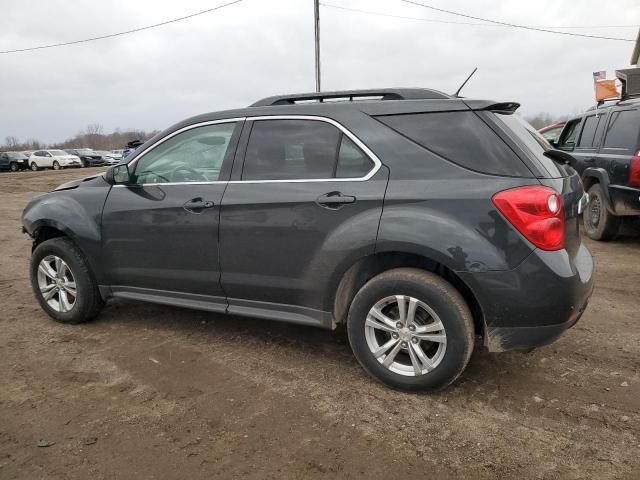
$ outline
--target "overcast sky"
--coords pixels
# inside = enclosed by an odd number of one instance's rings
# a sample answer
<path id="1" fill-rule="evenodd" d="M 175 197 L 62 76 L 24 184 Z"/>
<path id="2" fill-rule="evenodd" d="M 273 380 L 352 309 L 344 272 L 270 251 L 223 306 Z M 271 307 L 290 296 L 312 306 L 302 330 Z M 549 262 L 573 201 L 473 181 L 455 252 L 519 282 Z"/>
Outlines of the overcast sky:
<path id="1" fill-rule="evenodd" d="M 162 129 L 186 117 L 204 112 L 245 106 L 262 97 L 280 93 L 303 92 L 314 90 L 313 0 L 244 0 L 239 4 L 170 25 L 120 37 L 71 46 L 13 54 L 0 55 L 0 145 L 8 135 L 50 142 L 66 140 L 90 123 L 100 122 L 106 132 L 119 128 Z M 499 27 L 434 23 L 378 16 L 321 7 L 322 85 L 325 90 L 402 86 L 422 86 L 453 92 L 475 65 L 480 69 L 462 94 L 469 97 L 521 102 L 523 115 L 546 111 L 556 115 L 576 113 L 593 103 L 592 71 L 628 67 L 633 43 L 578 38 Z M 226 2 L 222 0 L 183 0 L 178 2 L 142 0 L 102 0 L 96 3 L 67 0 L 0 0 L 0 51 L 74 40 L 122 31 L 193 13 Z M 584 1 L 423 0 L 432 5 L 477 16 L 530 25 L 640 25 L 640 4 L 639 0 Z M 323 0 L 328 4 L 399 15 L 458 22 L 478 22 L 431 11 L 396 0 Z M 636 39 L 637 28 L 596 28 L 570 31 Z"/>

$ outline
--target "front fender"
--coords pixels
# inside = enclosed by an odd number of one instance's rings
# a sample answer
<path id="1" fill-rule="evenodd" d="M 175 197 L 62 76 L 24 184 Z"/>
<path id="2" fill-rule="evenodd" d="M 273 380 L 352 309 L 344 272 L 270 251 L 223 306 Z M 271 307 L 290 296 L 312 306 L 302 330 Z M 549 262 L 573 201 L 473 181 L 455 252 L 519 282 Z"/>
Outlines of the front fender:
<path id="1" fill-rule="evenodd" d="M 25 231 L 31 236 L 37 238 L 38 230 L 46 227 L 56 229 L 73 240 L 85 255 L 98 281 L 102 281 L 103 275 L 101 264 L 101 220 L 102 210 L 108 189 L 96 188 L 81 188 L 69 190 L 57 191 L 33 199 L 24 210 L 22 217 L 22 223 Z"/>

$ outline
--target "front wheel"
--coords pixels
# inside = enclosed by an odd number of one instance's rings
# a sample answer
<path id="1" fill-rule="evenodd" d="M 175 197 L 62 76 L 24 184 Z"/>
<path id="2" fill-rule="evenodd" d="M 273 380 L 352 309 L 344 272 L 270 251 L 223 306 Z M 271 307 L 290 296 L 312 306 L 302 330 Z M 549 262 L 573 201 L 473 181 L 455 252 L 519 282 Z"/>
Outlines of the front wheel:
<path id="1" fill-rule="evenodd" d="M 59 322 L 75 324 L 89 320 L 99 313 L 103 304 L 96 282 L 91 272 L 87 261 L 82 253 L 74 243 L 67 238 L 58 237 L 46 241 L 37 246 L 33 252 L 30 267 L 32 288 L 37 299 L 43 309 L 50 317 Z"/>
<path id="2" fill-rule="evenodd" d="M 39 169 L 39 168 L 35 162 L 32 162 L 30 166 L 31 170 L 34 171 L 38 171 Z"/>
<path id="3" fill-rule="evenodd" d="M 14 162 L 13 161 L 10 165 L 10 171 L 13 172 L 17 172 L 19 169 L 18 164 L 17 164 Z"/>
<path id="4" fill-rule="evenodd" d="M 595 240 L 606 241 L 611 240 L 616 238 L 620 230 L 621 222 L 621 218 L 614 215 L 607 209 L 603 190 L 601 185 L 596 183 L 588 190 L 589 200 L 586 210 L 583 213 L 583 225 L 588 237 Z"/>
<path id="5" fill-rule="evenodd" d="M 56 161 L 54 161 L 53 164 L 53 169 L 56 170 L 60 170 L 60 164 Z"/>
<path id="6" fill-rule="evenodd" d="M 364 369 L 373 377 L 384 384 L 393 388 L 412 391 L 438 391 L 448 386 L 462 373 L 470 358 L 474 343 L 474 326 L 470 311 L 460 293 L 444 279 L 430 272 L 411 268 L 398 268 L 382 273 L 366 283 L 356 295 L 349 310 L 347 325 L 349 341 L 355 356 Z"/>

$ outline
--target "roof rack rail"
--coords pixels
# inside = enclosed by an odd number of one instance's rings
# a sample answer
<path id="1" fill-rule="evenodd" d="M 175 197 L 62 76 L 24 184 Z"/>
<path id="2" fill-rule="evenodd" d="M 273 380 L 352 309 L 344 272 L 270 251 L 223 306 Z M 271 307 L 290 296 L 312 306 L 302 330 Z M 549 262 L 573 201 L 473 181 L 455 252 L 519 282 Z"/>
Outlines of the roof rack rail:
<path id="1" fill-rule="evenodd" d="M 422 88 L 387 88 L 385 89 L 349 90 L 341 91 L 308 93 L 273 96 L 262 99 L 250 105 L 251 107 L 285 105 L 293 105 L 299 103 L 311 103 L 313 102 L 322 103 L 328 100 L 343 100 L 348 101 L 373 99 L 384 100 L 413 100 L 436 99 L 449 99 L 453 97 L 437 90 Z"/>

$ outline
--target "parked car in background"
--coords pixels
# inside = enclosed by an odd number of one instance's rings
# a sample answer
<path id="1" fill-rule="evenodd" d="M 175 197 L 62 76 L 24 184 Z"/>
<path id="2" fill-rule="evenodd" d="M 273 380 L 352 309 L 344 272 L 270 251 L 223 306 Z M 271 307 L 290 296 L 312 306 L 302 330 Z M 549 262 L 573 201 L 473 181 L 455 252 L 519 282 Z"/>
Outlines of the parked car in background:
<path id="1" fill-rule="evenodd" d="M 571 153 L 571 164 L 580 173 L 584 186 L 589 195 L 589 203 L 583 215 L 584 230 L 590 238 L 604 241 L 614 239 L 619 233 L 623 217 L 640 216 L 640 97 L 621 101 L 596 109 L 592 109 L 567 121 L 557 143 L 557 148 Z"/>
<path id="2" fill-rule="evenodd" d="M 26 170 L 29 166 L 29 157 L 21 152 L 0 152 L 0 170 L 9 170 L 13 172 L 16 172 L 20 170 Z"/>
<path id="3" fill-rule="evenodd" d="M 22 215 L 23 228 L 34 240 L 30 271 L 32 289 L 44 311 L 58 322 L 79 323 L 96 316 L 108 297 L 120 297 L 333 329 L 345 322 L 351 349 L 365 371 L 382 383 L 398 389 L 435 391 L 446 387 L 460 375 L 469 361 L 478 334 L 490 351 L 531 348 L 550 343 L 579 320 L 593 291 L 593 258 L 579 236 L 578 213 L 586 202 L 580 178 L 530 125 L 514 113 L 519 104 L 457 98 L 429 89 L 391 89 L 306 94 L 266 98 L 245 109 L 199 115 L 169 128 L 102 175 L 66 183 L 55 191 L 30 201 Z"/>
<path id="4" fill-rule="evenodd" d="M 118 149 L 114 150 L 111 150 L 111 154 L 112 153 L 117 156 L 114 158 L 118 158 L 120 161 L 123 157 L 123 154 L 124 150 L 122 149 Z"/>
<path id="5" fill-rule="evenodd" d="M 548 141 L 553 144 L 553 143 L 557 142 L 558 139 L 566 122 L 560 122 L 544 127 L 537 131 Z"/>
<path id="6" fill-rule="evenodd" d="M 94 152 L 100 155 L 101 155 L 107 166 L 115 165 L 119 163 L 120 163 L 122 157 L 115 154 L 109 151 L 97 150 Z"/>
<path id="7" fill-rule="evenodd" d="M 36 151 L 29 157 L 29 163 L 31 170 L 36 171 L 45 168 L 51 168 L 55 170 L 71 167 L 81 167 L 81 162 L 79 157 L 62 150 L 52 149 L 54 150 L 42 150 Z"/>
<path id="8" fill-rule="evenodd" d="M 66 152 L 73 155 L 79 157 L 82 163 L 82 167 L 91 167 L 104 166 L 106 162 L 102 155 L 91 149 L 87 148 L 81 148 L 79 149 L 67 149 Z"/>

